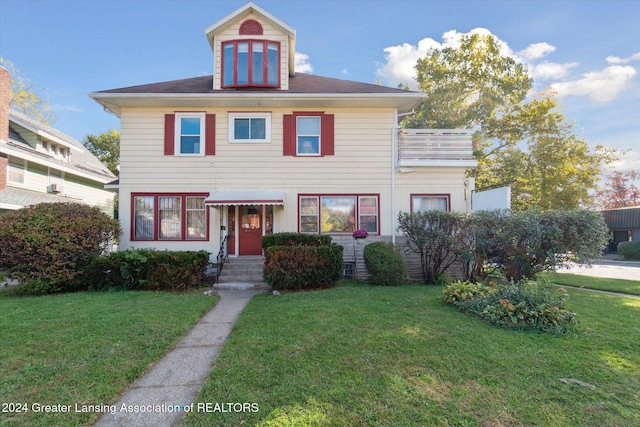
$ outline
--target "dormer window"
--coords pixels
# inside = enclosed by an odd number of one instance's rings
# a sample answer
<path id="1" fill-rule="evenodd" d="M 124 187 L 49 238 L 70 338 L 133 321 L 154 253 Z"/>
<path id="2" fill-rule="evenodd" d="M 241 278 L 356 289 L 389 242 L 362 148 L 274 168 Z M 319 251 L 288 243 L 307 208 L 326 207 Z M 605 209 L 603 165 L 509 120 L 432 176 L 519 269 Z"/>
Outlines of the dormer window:
<path id="1" fill-rule="evenodd" d="M 236 40 L 222 43 L 223 56 L 222 61 L 222 83 L 223 88 L 246 87 L 280 87 L 280 43 L 266 40 Z"/>

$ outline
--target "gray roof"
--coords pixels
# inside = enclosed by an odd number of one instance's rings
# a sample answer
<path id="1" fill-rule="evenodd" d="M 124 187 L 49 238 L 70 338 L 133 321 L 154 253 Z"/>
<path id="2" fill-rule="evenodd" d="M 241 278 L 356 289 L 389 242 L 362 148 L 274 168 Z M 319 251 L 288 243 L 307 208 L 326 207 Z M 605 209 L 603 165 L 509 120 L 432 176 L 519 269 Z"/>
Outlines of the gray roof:
<path id="1" fill-rule="evenodd" d="M 627 230 L 640 229 L 640 206 L 636 207 L 614 209 L 602 211 L 606 223 L 610 230 L 618 229 Z"/>
<path id="2" fill-rule="evenodd" d="M 89 177 L 103 183 L 111 181 L 116 178 L 114 174 L 87 149 L 82 143 L 52 127 L 41 123 L 23 114 L 16 111 L 10 110 L 9 118 L 10 126 L 8 145 L 12 148 L 39 158 L 45 159 L 50 163 L 61 166 L 60 168 L 67 171 L 71 169 L 80 175 Z M 59 159 L 46 153 L 37 151 L 31 147 L 20 133 L 15 121 L 26 124 L 30 129 L 25 132 L 31 132 L 35 129 L 45 132 L 63 141 L 76 148 L 71 152 L 70 161 Z"/>
<path id="3" fill-rule="evenodd" d="M 14 187 L 9 186 L 2 193 L 2 204 L 23 206 L 27 206 L 42 203 L 65 202 L 82 202 L 79 200 L 58 195 L 40 192 Z"/>

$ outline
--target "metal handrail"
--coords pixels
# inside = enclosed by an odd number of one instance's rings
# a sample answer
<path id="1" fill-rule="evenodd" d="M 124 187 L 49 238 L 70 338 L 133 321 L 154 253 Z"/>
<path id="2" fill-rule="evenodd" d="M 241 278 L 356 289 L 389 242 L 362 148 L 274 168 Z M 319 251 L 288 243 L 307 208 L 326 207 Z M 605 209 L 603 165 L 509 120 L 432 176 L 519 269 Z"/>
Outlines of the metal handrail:
<path id="1" fill-rule="evenodd" d="M 221 242 L 219 251 L 216 258 L 216 270 L 215 283 L 218 283 L 219 278 L 224 264 L 228 257 L 227 246 L 228 235 L 225 235 Z"/>

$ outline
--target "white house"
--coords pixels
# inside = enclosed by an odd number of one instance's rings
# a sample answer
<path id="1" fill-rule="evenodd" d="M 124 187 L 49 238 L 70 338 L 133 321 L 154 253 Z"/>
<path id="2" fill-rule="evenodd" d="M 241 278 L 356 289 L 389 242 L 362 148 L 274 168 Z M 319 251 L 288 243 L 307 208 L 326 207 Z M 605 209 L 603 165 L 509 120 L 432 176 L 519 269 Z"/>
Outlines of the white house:
<path id="1" fill-rule="evenodd" d="M 99 207 L 104 212 L 110 216 L 114 213 L 114 193 L 103 187 L 116 178 L 106 167 L 77 140 L 51 127 L 10 109 L 9 96 L 10 75 L 6 69 L 0 67 L 0 214 L 26 206 L 46 202 L 80 202 Z"/>
<path id="2" fill-rule="evenodd" d="M 397 123 L 421 101 L 423 94 L 399 89 L 294 72 L 295 30 L 251 1 L 206 29 L 205 34 L 213 55 L 213 75 L 93 92 L 89 96 L 121 119 L 120 216 L 124 232 L 120 248 L 149 247 L 174 250 L 206 250 L 215 254 L 221 249 L 232 257 L 261 254 L 261 236 L 282 231 L 329 234 L 337 240 L 350 240 L 354 230 L 363 229 L 376 238 L 394 240 L 398 212 L 433 208 L 469 211 L 472 186 L 465 178 L 465 171 L 476 164 L 472 157 L 471 133 L 463 130 L 402 130 Z"/>

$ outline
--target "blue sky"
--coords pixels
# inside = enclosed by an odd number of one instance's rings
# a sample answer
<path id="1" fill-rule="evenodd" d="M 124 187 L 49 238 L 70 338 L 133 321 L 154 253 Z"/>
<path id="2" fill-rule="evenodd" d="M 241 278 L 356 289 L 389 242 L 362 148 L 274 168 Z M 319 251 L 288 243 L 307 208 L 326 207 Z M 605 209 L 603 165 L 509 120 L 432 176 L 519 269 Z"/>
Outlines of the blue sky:
<path id="1" fill-rule="evenodd" d="M 503 43 L 504 52 L 527 64 L 538 92 L 551 86 L 557 91 L 565 116 L 575 122 L 579 135 L 591 143 L 632 150 L 614 166 L 621 170 L 640 168 L 640 0 L 579 1 L 561 0 L 549 1 L 307 0 L 255 0 L 258 5 L 297 30 L 297 70 L 325 76 L 372 83 L 376 81 L 395 88 L 400 81 L 411 84 L 413 64 L 430 47 L 454 44 L 459 36 L 474 31 L 490 32 Z M 205 29 L 246 3 L 241 0 L 0 0 L 0 56 L 12 62 L 31 82 L 35 91 L 48 99 L 57 117 L 55 127 L 79 140 L 88 134 L 99 134 L 119 125 L 119 121 L 87 96 L 90 92 L 134 85 L 207 75 L 212 73 L 212 55 L 205 36 Z"/>

